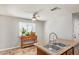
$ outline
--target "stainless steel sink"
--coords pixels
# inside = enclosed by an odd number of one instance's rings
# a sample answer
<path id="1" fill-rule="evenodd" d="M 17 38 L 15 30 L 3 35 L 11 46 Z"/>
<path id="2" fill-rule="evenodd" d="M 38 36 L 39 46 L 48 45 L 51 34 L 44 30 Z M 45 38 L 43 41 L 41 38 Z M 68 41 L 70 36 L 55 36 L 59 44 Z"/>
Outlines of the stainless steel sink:
<path id="1" fill-rule="evenodd" d="M 58 51 L 68 46 L 62 43 L 52 43 L 54 44 L 50 45 L 51 47 L 51 51 L 57 52 Z M 44 46 L 46 48 L 50 50 L 49 44 L 48 44 Z"/>
<path id="2" fill-rule="evenodd" d="M 65 47 L 68 46 L 62 43 L 53 43 L 53 45 L 56 45 L 61 47 Z"/>
<path id="3" fill-rule="evenodd" d="M 55 45 L 51 45 L 51 49 L 52 47 L 51 51 L 57 51 L 61 49 L 61 48 Z M 48 49 L 49 49 L 49 45 L 45 45 L 44 47 Z"/>

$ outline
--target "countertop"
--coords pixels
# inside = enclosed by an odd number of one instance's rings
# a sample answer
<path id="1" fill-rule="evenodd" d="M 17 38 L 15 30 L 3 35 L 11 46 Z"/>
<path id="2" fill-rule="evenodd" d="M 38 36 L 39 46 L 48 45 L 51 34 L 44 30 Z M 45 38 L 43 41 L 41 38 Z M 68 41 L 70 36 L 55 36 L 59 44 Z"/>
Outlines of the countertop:
<path id="1" fill-rule="evenodd" d="M 61 44 L 61 42 L 67 45 L 68 45 L 68 47 L 61 49 L 58 51 L 57 52 L 51 51 L 48 49 L 42 46 L 44 46 L 48 44 L 48 41 L 46 40 L 37 40 L 39 41 L 35 44 L 33 44 L 47 53 L 47 54 L 52 55 L 60 55 L 69 49 L 79 44 L 79 41 L 78 40 L 70 39 L 71 40 L 63 39 L 59 39 L 55 42 L 60 42 Z"/>
<path id="2" fill-rule="evenodd" d="M 24 48 L 19 48 L 9 49 L 4 51 L 0 51 L 0 55 L 37 55 L 37 47 L 35 46 L 30 46 L 32 47 Z"/>

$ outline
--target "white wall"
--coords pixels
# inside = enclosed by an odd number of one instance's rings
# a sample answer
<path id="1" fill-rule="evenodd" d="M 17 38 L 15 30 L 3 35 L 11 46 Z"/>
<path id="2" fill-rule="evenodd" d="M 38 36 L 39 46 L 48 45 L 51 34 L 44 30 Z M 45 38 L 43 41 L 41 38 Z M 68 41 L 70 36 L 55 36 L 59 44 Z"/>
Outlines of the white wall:
<path id="1" fill-rule="evenodd" d="M 19 46 L 20 44 L 19 35 L 18 37 L 19 24 L 20 21 L 25 22 L 31 22 L 31 20 L 25 20 L 20 18 L 12 17 L 4 16 L 0 16 L 0 49 L 10 48 Z M 44 31 L 43 33 L 44 30 L 43 27 L 44 29 L 44 24 L 41 24 L 45 22 L 38 21 L 36 23 L 36 30 L 38 37 L 38 39 L 43 39 L 44 36 L 43 35 Z M 41 28 L 41 26 L 42 26 L 42 27 Z"/>
<path id="2" fill-rule="evenodd" d="M 10 48 L 18 46 L 19 39 L 18 38 L 18 22 L 19 21 L 15 20 L 15 18 L 8 17 L 2 16 L 0 16 L 0 49 Z"/>
<path id="3" fill-rule="evenodd" d="M 59 10 L 55 12 L 52 12 L 52 15 L 48 15 L 51 17 L 49 17 L 47 23 L 46 21 L 45 30 L 45 39 L 49 39 L 49 33 L 54 32 L 58 35 L 59 38 L 70 39 L 72 39 L 72 32 L 73 34 L 72 27 L 72 13 L 69 12 L 65 10 Z"/>
<path id="4" fill-rule="evenodd" d="M 39 34 L 38 39 L 44 39 L 44 32 L 45 22 L 36 22 L 36 32 Z"/>

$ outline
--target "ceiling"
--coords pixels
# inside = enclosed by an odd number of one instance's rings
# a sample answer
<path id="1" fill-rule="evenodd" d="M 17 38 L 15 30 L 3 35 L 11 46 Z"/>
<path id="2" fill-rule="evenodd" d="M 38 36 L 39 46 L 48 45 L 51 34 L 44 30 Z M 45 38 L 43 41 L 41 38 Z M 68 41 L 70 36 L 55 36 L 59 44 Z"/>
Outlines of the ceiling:
<path id="1" fill-rule="evenodd" d="M 79 12 L 79 5 L 77 4 L 73 4 L 75 5 L 71 4 L 67 5 L 69 4 L 64 5 L 66 4 L 3 4 L 5 5 L 0 5 L 0 15 L 3 15 L 12 16 L 24 18 L 31 19 L 34 12 L 41 10 L 39 13 L 40 17 L 40 20 L 44 20 L 48 17 L 50 16 L 48 15 L 52 15 L 58 12 L 60 12 L 60 10 L 59 11 L 55 10 L 57 11 L 52 11 L 52 12 L 49 10 L 55 7 L 57 7 L 61 8 L 61 10 L 63 10 L 73 13 Z"/>

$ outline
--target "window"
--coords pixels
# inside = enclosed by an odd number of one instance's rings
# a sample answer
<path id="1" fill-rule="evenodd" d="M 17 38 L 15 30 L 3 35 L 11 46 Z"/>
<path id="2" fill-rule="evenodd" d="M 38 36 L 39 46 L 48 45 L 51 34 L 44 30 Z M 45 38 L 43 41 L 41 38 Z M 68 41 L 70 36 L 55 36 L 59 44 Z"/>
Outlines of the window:
<path id="1" fill-rule="evenodd" d="M 23 22 L 19 22 L 19 35 L 21 36 L 22 35 L 22 31 L 23 29 L 27 32 L 32 32 L 30 31 L 35 32 L 35 23 L 29 23 Z"/>

